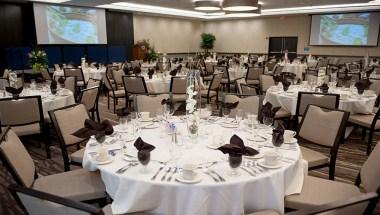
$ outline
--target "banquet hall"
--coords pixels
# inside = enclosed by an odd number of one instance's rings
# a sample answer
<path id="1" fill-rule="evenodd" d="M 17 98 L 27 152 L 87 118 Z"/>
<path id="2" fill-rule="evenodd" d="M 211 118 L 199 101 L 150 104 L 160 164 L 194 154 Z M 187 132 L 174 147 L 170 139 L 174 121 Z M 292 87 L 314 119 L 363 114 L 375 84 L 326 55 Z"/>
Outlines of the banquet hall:
<path id="1" fill-rule="evenodd" d="M 0 8 L 0 215 L 83 215 L 306 215 L 317 214 L 362 215 L 380 214 L 380 49 L 379 42 L 380 20 L 380 0 L 90 0 L 1 0 Z"/>

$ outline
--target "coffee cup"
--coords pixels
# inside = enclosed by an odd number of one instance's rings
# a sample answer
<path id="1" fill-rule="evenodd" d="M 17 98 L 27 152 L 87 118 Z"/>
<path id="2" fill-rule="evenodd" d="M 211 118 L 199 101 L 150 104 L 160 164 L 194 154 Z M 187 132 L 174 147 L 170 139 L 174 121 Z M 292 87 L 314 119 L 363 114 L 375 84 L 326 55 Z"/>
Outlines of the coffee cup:
<path id="1" fill-rule="evenodd" d="M 98 156 L 96 158 L 97 161 L 101 162 L 105 161 L 109 159 L 108 151 L 105 148 L 101 147 L 103 148 L 99 148 L 97 152 L 98 152 Z"/>
<path id="2" fill-rule="evenodd" d="M 150 116 L 150 112 L 142 112 L 140 113 L 141 115 L 141 119 L 144 120 L 148 120 Z"/>
<path id="3" fill-rule="evenodd" d="M 264 162 L 266 165 L 273 166 L 277 165 L 280 160 L 280 154 L 276 153 L 278 152 L 268 151 L 270 152 L 266 152 L 264 156 Z"/>
<path id="4" fill-rule="evenodd" d="M 195 165 L 193 164 L 188 163 L 183 165 L 183 169 L 182 173 L 183 179 L 188 180 L 193 180 L 195 176 Z"/>
<path id="5" fill-rule="evenodd" d="M 284 133 L 284 139 L 285 143 L 287 143 L 291 142 L 294 137 L 296 134 L 296 132 L 291 130 L 285 130 Z"/>

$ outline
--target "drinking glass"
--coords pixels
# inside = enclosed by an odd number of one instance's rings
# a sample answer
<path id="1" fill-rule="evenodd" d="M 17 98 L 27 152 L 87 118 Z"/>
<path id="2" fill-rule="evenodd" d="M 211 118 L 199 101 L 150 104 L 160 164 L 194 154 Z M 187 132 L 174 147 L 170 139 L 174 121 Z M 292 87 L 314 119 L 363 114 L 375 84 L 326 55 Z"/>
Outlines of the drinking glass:
<path id="1" fill-rule="evenodd" d="M 231 168 L 231 170 L 229 174 L 231 176 L 235 177 L 240 175 L 241 174 L 237 171 L 240 166 L 242 162 L 242 155 L 234 155 L 230 154 L 228 158 L 229 164 Z"/>
<path id="2" fill-rule="evenodd" d="M 222 108 L 223 116 L 227 122 L 228 117 L 229 119 L 230 110 L 227 108 Z"/>
<path id="3" fill-rule="evenodd" d="M 265 116 L 264 115 L 263 120 L 264 125 L 266 125 L 269 129 L 271 127 L 274 121 L 275 120 L 271 117 L 267 117 Z"/>
<path id="4" fill-rule="evenodd" d="M 142 153 L 143 152 L 138 152 L 138 156 L 137 156 L 139 161 L 142 166 L 141 171 L 141 173 L 146 174 L 144 173 L 148 173 L 148 169 L 147 166 L 150 161 L 150 152 L 146 152 Z"/>
<path id="5" fill-rule="evenodd" d="M 281 147 L 284 142 L 284 140 L 280 141 L 276 141 L 273 139 L 272 138 L 272 143 L 275 147 L 275 150 L 278 154 L 279 152 L 279 148 Z"/>

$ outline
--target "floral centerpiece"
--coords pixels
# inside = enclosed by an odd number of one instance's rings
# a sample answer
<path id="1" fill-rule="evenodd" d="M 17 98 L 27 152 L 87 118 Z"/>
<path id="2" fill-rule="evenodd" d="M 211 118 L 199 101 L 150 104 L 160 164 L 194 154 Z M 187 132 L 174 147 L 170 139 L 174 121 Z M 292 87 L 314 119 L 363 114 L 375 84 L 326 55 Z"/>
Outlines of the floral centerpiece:
<path id="1" fill-rule="evenodd" d="M 193 140 L 198 136 L 199 124 L 199 114 L 198 110 L 201 104 L 201 96 L 199 91 L 200 89 L 200 76 L 199 71 L 195 70 L 190 70 L 187 76 L 187 84 L 186 93 L 187 95 L 186 104 L 187 126 L 189 133 Z"/>
<path id="2" fill-rule="evenodd" d="M 40 49 L 36 46 L 29 54 L 28 52 L 29 63 L 31 66 L 34 73 L 40 73 L 40 71 L 48 66 L 48 61 L 46 52 Z"/>

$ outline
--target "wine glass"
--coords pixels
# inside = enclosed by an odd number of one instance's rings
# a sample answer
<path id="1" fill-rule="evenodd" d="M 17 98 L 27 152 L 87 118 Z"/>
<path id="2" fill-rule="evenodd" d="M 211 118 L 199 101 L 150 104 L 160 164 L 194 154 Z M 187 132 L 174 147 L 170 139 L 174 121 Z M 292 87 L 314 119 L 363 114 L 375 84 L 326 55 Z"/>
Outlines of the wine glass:
<path id="1" fill-rule="evenodd" d="M 282 145 L 284 143 L 284 139 L 283 138 L 279 140 L 281 141 L 276 141 L 276 140 L 272 138 L 272 143 L 275 147 L 276 152 L 279 153 L 279 149 Z"/>
<path id="2" fill-rule="evenodd" d="M 240 166 L 242 162 L 242 155 L 240 154 L 235 154 L 237 155 L 231 154 L 230 154 L 228 158 L 229 164 L 231 168 L 231 170 L 229 174 L 231 176 L 235 177 L 240 175 L 241 174 L 237 171 Z"/>
<path id="3" fill-rule="evenodd" d="M 266 125 L 269 129 L 271 127 L 274 121 L 275 120 L 271 117 L 264 116 L 263 118 L 263 122 L 265 126 Z"/>
<path id="4" fill-rule="evenodd" d="M 126 116 L 120 116 L 119 118 L 119 122 L 120 130 L 119 132 L 120 136 L 119 134 L 119 139 L 122 140 L 122 136 L 124 132 L 125 133 L 127 129 L 127 125 L 128 117 Z"/>
<path id="5" fill-rule="evenodd" d="M 148 173 L 148 169 L 147 166 L 150 161 L 150 152 L 142 151 L 144 152 L 139 151 L 137 155 L 139 161 L 142 166 L 141 170 L 141 174 L 142 172 L 143 174 Z"/>
<path id="6" fill-rule="evenodd" d="M 227 108 L 222 108 L 223 118 L 224 116 L 225 121 L 228 121 L 229 115 L 230 114 L 230 110 Z"/>

